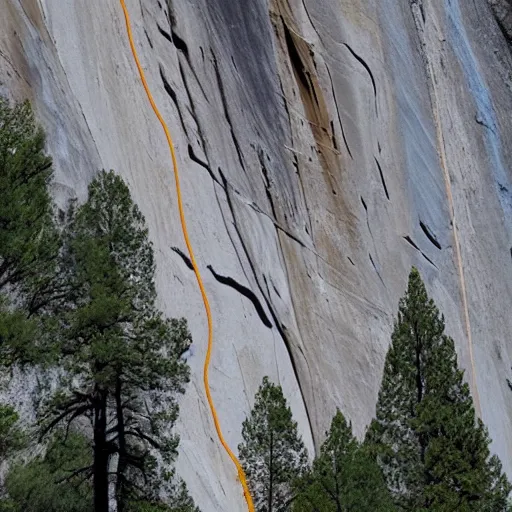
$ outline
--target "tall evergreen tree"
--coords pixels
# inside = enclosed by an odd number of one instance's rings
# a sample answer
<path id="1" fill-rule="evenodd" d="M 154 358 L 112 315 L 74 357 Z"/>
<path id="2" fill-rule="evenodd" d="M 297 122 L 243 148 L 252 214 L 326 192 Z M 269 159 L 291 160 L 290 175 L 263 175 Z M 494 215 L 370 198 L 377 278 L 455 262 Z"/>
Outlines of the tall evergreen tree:
<path id="1" fill-rule="evenodd" d="M 433 301 L 429 299 L 418 271 L 414 267 L 410 275 L 406 295 L 401 299 L 390 348 L 386 358 L 382 383 L 377 405 L 377 414 L 368 432 L 367 440 L 377 456 L 397 505 L 403 511 L 461 511 L 497 512 L 506 510 L 506 501 L 510 487 L 501 469 L 500 461 L 489 453 L 489 438 L 482 421 L 476 418 L 469 387 L 463 380 L 463 371 L 458 369 L 453 340 L 444 334 L 444 321 Z"/>
<path id="2" fill-rule="evenodd" d="M 293 496 L 293 482 L 300 477 L 308 467 L 308 460 L 307 451 L 302 440 L 297 431 L 297 423 L 293 420 L 291 411 L 283 394 L 281 386 L 273 385 L 266 376 L 255 397 L 255 403 L 249 417 L 244 421 L 242 432 L 243 441 L 239 446 L 239 452 L 240 460 L 246 474 L 257 512 L 281 512 L 289 509 Z"/>
<path id="3" fill-rule="evenodd" d="M 53 220 L 52 203 L 47 186 L 52 176 L 51 160 L 44 152 L 45 137 L 41 128 L 37 126 L 30 105 L 26 102 L 11 107 L 8 102 L 0 97 L 0 195 L 1 199 L 0 204 L 0 293 L 9 286 L 10 291 L 24 292 L 25 299 L 30 312 L 34 312 L 43 306 L 52 290 L 51 282 L 54 276 L 60 245 L 60 239 Z"/>
<path id="4" fill-rule="evenodd" d="M 57 298 L 63 298 L 64 283 L 57 284 L 56 276 L 61 240 L 53 218 L 53 207 L 47 186 L 52 176 L 51 159 L 44 153 L 44 133 L 36 123 L 30 106 L 26 102 L 10 106 L 8 102 L 0 97 L 0 315 L 0 365 L 9 367 L 18 364 L 32 363 L 40 354 L 37 350 L 41 336 L 41 318 L 28 318 L 42 310 Z"/>
<path id="5" fill-rule="evenodd" d="M 0 512 L 95 512 L 93 505 L 93 491 L 90 476 L 93 454 L 90 441 L 84 434 L 73 430 L 69 432 L 57 431 L 43 454 L 37 456 L 27 463 L 18 462 L 11 467 L 5 479 L 6 494 L 0 501 Z M 140 501 L 129 503 L 128 512 L 199 512 L 189 495 L 184 482 L 178 482 L 173 491 L 166 499 L 172 506 L 160 501 Z"/>
<path id="6" fill-rule="evenodd" d="M 108 512 L 108 496 L 109 474 L 113 460 L 117 460 L 115 475 L 118 512 L 126 512 L 129 502 L 159 497 L 160 483 L 157 468 L 168 468 L 175 456 L 178 439 L 171 431 L 178 414 L 177 395 L 184 392 L 184 386 L 188 379 L 188 366 L 179 358 L 192 342 L 184 319 L 166 320 L 155 306 L 154 270 L 153 251 L 142 214 L 132 200 L 128 189 L 121 179 L 111 171 L 101 173 L 90 185 L 88 202 L 78 209 L 71 225 L 65 258 L 73 293 L 69 308 L 63 316 L 59 350 L 63 375 L 59 391 L 54 395 L 43 421 L 43 432 L 89 419 L 93 429 L 93 454 L 92 469 L 95 512 Z"/>
<path id="7" fill-rule="evenodd" d="M 352 428 L 346 421 L 342 413 L 338 410 L 331 424 L 330 431 L 326 433 L 327 437 L 321 447 L 319 456 L 314 460 L 312 470 L 297 482 L 298 497 L 294 500 L 293 512 L 391 512 L 395 510 L 381 471 L 374 459 L 370 456 L 365 447 L 360 445 L 352 433 Z"/>

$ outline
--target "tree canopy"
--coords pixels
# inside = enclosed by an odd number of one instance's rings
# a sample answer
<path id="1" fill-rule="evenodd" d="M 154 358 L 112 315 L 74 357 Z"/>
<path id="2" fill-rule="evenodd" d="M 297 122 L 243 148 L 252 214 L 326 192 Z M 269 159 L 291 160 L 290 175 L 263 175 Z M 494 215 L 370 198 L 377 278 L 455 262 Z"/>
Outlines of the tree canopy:
<path id="1" fill-rule="evenodd" d="M 0 204 L 0 293 L 9 286 L 11 291 L 24 292 L 24 297 L 31 313 L 42 307 L 49 283 L 54 276 L 60 245 L 59 235 L 54 222 L 52 202 L 48 190 L 48 185 L 52 176 L 51 159 L 44 151 L 45 139 L 43 130 L 36 124 L 30 105 L 26 102 L 10 106 L 8 102 L 0 97 L 0 196 L 2 200 Z"/>
<path id="2" fill-rule="evenodd" d="M 244 468 L 257 512 L 279 512 L 288 510 L 294 496 L 293 483 L 297 478 L 301 477 L 308 467 L 308 460 L 307 451 L 297 429 L 297 423 L 293 420 L 291 410 L 283 394 L 281 386 L 274 385 L 266 376 L 256 395 L 254 406 L 249 416 L 243 423 L 242 435 L 243 441 L 239 446 L 240 462 Z"/>
<path id="3" fill-rule="evenodd" d="M 507 498 L 510 488 L 497 457 L 489 455 L 490 440 L 482 421 L 476 418 L 469 387 L 463 378 L 463 371 L 458 368 L 453 340 L 444 334 L 444 321 L 433 301 L 429 298 L 418 271 L 413 268 L 410 275 L 406 294 L 400 301 L 399 310 L 385 364 L 381 389 L 379 393 L 376 416 L 367 434 L 367 442 L 377 456 L 396 504 L 400 510 L 413 511 L 503 511 L 507 509 Z"/>
<path id="4" fill-rule="evenodd" d="M 293 503 L 293 512 L 391 512 L 395 510 L 380 469 L 376 462 L 353 435 L 351 425 L 347 423 L 342 413 L 338 410 L 332 421 L 331 426 L 310 471 L 296 483 L 298 496 Z"/>
<path id="5" fill-rule="evenodd" d="M 117 456 L 116 495 L 120 512 L 133 500 L 156 498 L 161 485 L 157 469 L 173 463 L 179 439 L 171 431 L 178 414 L 177 395 L 183 393 L 188 379 L 188 367 L 180 357 L 192 341 L 184 319 L 165 319 L 155 305 L 153 249 L 148 239 L 144 219 L 121 178 L 112 172 L 101 172 L 90 185 L 88 201 L 77 210 L 66 237 L 65 262 L 73 292 L 67 308 L 62 314 L 61 329 L 58 338 L 58 365 L 62 372 L 60 387 L 49 403 L 43 421 L 43 433 L 87 419 L 91 424 L 93 432 L 93 459 L 91 470 L 94 482 L 94 493 L 96 512 L 107 511 L 109 462 Z"/>

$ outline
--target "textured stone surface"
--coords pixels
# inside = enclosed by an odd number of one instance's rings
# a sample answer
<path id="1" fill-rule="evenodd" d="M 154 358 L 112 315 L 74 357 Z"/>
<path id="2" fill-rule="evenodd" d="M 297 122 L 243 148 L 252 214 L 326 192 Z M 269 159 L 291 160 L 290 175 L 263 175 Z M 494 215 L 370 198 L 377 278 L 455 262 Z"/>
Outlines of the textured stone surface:
<path id="1" fill-rule="evenodd" d="M 128 0 L 138 49 L 152 90 L 175 138 L 191 235 L 214 311 L 215 344 L 211 375 L 212 390 L 228 442 L 236 448 L 242 423 L 264 374 L 282 383 L 310 451 L 321 439 L 337 406 L 350 417 L 361 436 L 372 416 L 397 304 L 411 265 L 419 266 L 429 290 L 442 309 L 472 390 L 507 470 L 512 473 L 512 412 L 506 378 L 511 365 L 512 219 L 510 50 L 486 0 L 433 0 L 191 0 L 166 4 L 164 0 Z M 84 198 L 87 183 L 99 168 L 113 168 L 126 179 L 148 222 L 156 253 L 159 300 L 166 313 L 188 317 L 196 346 L 190 358 L 193 378 L 183 402 L 179 428 L 182 438 L 179 468 L 204 511 L 243 510 L 243 501 L 233 468 L 218 444 L 202 390 L 202 364 L 206 340 L 206 322 L 194 276 L 173 247 L 184 250 L 177 214 L 174 184 L 166 144 L 135 73 L 118 1 L 58 2 L 54 0 L 0 0 L 0 92 L 14 98 L 30 98 L 48 134 L 48 148 L 55 160 L 54 198 L 62 208 L 70 197 Z M 240 294 L 240 285 L 253 292 Z"/>

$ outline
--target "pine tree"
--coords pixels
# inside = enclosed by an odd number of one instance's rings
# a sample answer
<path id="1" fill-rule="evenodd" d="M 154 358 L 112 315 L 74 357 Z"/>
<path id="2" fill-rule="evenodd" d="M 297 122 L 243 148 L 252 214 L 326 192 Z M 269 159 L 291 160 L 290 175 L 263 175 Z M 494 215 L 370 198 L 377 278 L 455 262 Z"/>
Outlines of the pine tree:
<path id="1" fill-rule="evenodd" d="M 87 472 L 91 464 L 92 454 L 90 443 L 86 437 L 78 432 L 73 431 L 66 433 L 60 430 L 50 442 L 44 455 L 39 455 L 26 464 L 18 463 L 11 468 L 6 477 L 6 489 L 9 497 L 3 502 L 9 504 L 13 512 L 93 512 L 92 487 L 87 478 Z"/>
<path id="2" fill-rule="evenodd" d="M 23 448 L 26 440 L 25 435 L 20 425 L 19 413 L 11 406 L 6 404 L 0 404 L 0 462 L 4 462 L 7 458 L 11 456 L 19 450 Z"/>
<path id="3" fill-rule="evenodd" d="M 266 376 L 255 397 L 255 403 L 249 417 L 244 421 L 242 432 L 243 442 L 239 446 L 240 460 L 246 474 L 257 512 L 280 512 L 288 510 L 293 497 L 293 482 L 302 475 L 308 466 L 307 451 L 302 440 L 297 431 L 297 424 L 292 418 L 292 413 L 283 394 L 281 387 L 272 384 Z"/>
<path id="4" fill-rule="evenodd" d="M 58 430 L 43 454 L 26 463 L 18 462 L 10 469 L 5 480 L 7 494 L 0 502 L 0 512 L 93 512 L 93 492 L 90 475 L 93 454 L 90 440 L 82 433 L 72 430 L 68 432 Z M 129 512 L 199 512 L 189 495 L 185 483 L 177 480 L 174 492 L 169 495 L 167 500 L 174 505 L 170 506 L 160 501 L 139 501 L 128 506 Z"/>
<path id="5" fill-rule="evenodd" d="M 48 300 L 48 296 L 54 293 L 51 284 L 55 274 L 60 245 L 60 238 L 54 223 L 51 199 L 48 190 L 48 185 L 52 175 L 51 160 L 44 152 L 45 137 L 41 128 L 36 125 L 30 105 L 26 102 L 11 107 L 6 100 L 0 98 L 0 195 L 1 199 L 0 204 L 0 293 L 9 286 L 10 291 L 22 292 L 31 313 L 37 312 Z"/>
<path id="6" fill-rule="evenodd" d="M 53 207 L 47 186 L 52 176 L 51 159 L 44 153 L 44 133 L 36 123 L 30 106 L 26 102 L 12 106 L 0 97 L 0 316 L 0 366 L 10 367 L 16 364 L 27 364 L 36 361 L 41 355 L 37 350 L 41 336 L 42 318 L 32 317 L 62 295 L 66 287 L 63 283 L 57 284 L 56 275 L 61 244 L 60 237 L 53 218 Z"/>
<path id="7" fill-rule="evenodd" d="M 326 433 L 326 439 L 321 447 L 319 456 L 314 460 L 312 470 L 297 482 L 298 495 L 294 502 L 293 512 L 390 512 L 395 510 L 381 472 L 377 464 L 353 435 L 351 426 L 346 421 L 342 413 L 338 410 L 331 424 L 330 431 Z"/>
<path id="8" fill-rule="evenodd" d="M 115 473 L 117 512 L 125 512 L 129 502 L 157 498 L 161 486 L 159 468 L 168 469 L 176 454 L 178 439 L 171 431 L 178 414 L 177 396 L 184 391 L 184 386 L 188 379 L 188 366 L 179 358 L 191 342 L 185 319 L 165 319 L 155 306 L 154 270 L 153 251 L 142 214 L 132 200 L 128 189 L 121 179 L 112 172 L 102 172 L 90 185 L 88 202 L 78 209 L 71 225 L 64 257 L 74 295 L 63 317 L 58 350 L 62 375 L 60 388 L 51 401 L 43 420 L 43 434 L 59 426 L 80 423 L 85 417 L 91 421 L 93 434 L 93 456 L 92 469 L 95 512 L 108 512 L 108 489 L 110 465 L 115 454 L 117 460 Z"/>
<path id="9" fill-rule="evenodd" d="M 468 384 L 463 381 L 463 371 L 458 369 L 453 340 L 444 334 L 444 321 L 433 301 L 429 299 L 418 271 L 412 268 L 405 297 L 401 299 L 390 348 L 386 358 L 382 383 L 377 405 L 377 413 L 367 435 L 367 441 L 378 458 L 395 501 L 402 511 L 493 511 L 497 512 L 506 510 L 506 500 L 510 487 L 503 473 L 498 458 L 490 456 L 488 434 L 482 422 L 476 419 Z"/>
<path id="10" fill-rule="evenodd" d="M 178 478 L 172 478 L 172 486 L 166 489 L 167 496 L 165 502 L 160 500 L 131 502 L 128 507 L 127 512 L 200 512 L 199 508 L 195 506 L 193 499 L 190 496 L 186 485 L 184 481 Z"/>

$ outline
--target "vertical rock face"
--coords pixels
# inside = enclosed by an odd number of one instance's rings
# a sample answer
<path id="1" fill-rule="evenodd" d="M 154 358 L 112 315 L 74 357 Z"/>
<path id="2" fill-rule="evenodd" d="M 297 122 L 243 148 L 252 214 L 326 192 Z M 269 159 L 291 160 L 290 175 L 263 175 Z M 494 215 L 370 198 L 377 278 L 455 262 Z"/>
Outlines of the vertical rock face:
<path id="1" fill-rule="evenodd" d="M 510 302 L 512 298 L 511 56 L 503 27 L 509 5 L 502 1 L 500 18 L 492 1 L 432 0 L 198 0 L 192 1 L 126 0 L 134 23 L 136 44 L 152 90 L 176 141 L 190 232 L 213 308 L 216 338 L 211 373 L 212 390 L 227 441 L 236 448 L 241 427 L 263 374 L 282 384 L 310 451 L 318 444 L 337 406 L 341 408 L 361 435 L 372 417 L 396 307 L 412 264 L 420 268 L 430 292 L 443 311 L 477 405 L 509 474 L 512 470 L 512 407 L 506 380 L 512 361 Z M 167 146 L 136 75 L 118 1 L 57 2 L 49 0 L 0 0 L 0 93 L 15 99 L 30 98 L 48 134 L 48 149 L 55 159 L 54 196 L 61 209 L 72 196 L 83 200 L 88 182 L 97 170 L 113 168 L 125 178 L 148 221 L 156 255 L 160 303 L 166 314 L 187 316 L 196 347 L 189 359 L 194 376 L 181 406 L 179 469 L 203 511 L 244 510 L 235 472 L 217 442 L 202 388 L 202 363 L 206 342 L 206 323 L 196 283 L 185 258 Z"/>

